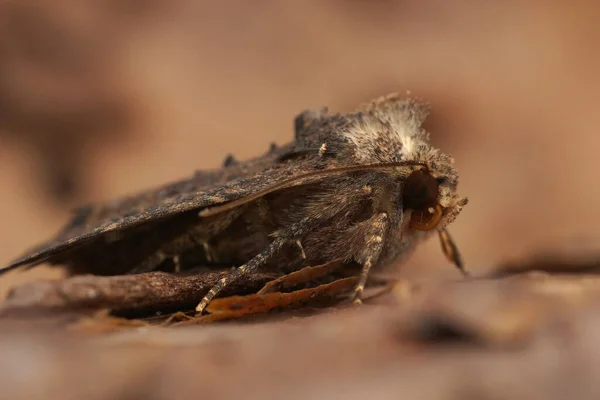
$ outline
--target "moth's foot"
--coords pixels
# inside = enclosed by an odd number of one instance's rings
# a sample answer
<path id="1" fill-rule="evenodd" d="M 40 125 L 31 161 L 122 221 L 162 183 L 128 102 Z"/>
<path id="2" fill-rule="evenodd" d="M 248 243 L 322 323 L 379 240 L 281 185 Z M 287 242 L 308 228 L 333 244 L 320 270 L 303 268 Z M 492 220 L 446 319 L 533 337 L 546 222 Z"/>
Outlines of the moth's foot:
<path id="1" fill-rule="evenodd" d="M 354 305 L 358 305 L 362 304 L 362 297 L 364 289 L 365 288 L 361 285 L 359 285 L 354 289 L 354 293 L 352 302 Z"/>
<path id="2" fill-rule="evenodd" d="M 299 250 L 301 258 L 305 261 L 307 260 L 307 257 L 304 249 L 302 245 L 300 240 L 296 240 L 295 243 Z"/>
<path id="3" fill-rule="evenodd" d="M 202 299 L 198 305 L 197 304 L 196 311 L 197 315 L 200 315 L 206 308 L 212 300 L 230 281 L 236 279 L 231 274 L 221 278 L 208 292 Z M 244 272 L 246 266 L 240 266 L 234 273 Z"/>
<path id="4" fill-rule="evenodd" d="M 213 287 L 200 301 L 196 307 L 196 315 L 201 315 L 208 306 L 215 295 L 220 289 L 221 288 L 217 289 L 217 287 Z"/>
<path id="5" fill-rule="evenodd" d="M 195 310 L 197 315 L 201 315 L 210 302 L 211 299 L 205 296 L 200 302 L 197 306 Z"/>

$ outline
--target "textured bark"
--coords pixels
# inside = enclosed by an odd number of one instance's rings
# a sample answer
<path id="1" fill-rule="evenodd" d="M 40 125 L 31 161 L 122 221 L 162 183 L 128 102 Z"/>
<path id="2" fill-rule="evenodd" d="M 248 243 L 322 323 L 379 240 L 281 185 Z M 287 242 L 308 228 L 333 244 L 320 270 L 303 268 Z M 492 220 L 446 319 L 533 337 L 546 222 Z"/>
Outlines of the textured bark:
<path id="1" fill-rule="evenodd" d="M 177 276 L 169 273 L 157 272 L 133 275 L 103 277 L 87 275 L 74 277 L 59 281 L 32 282 L 15 288 L 0 307 L 0 315 L 36 309 L 48 309 L 56 311 L 58 309 L 111 309 L 118 312 L 170 309 L 186 310 L 193 307 L 224 274 L 224 272 L 200 272 Z M 240 294 L 256 292 L 267 282 L 273 279 L 272 275 L 257 273 L 246 276 L 234 283 L 226 290 L 224 294 Z"/>

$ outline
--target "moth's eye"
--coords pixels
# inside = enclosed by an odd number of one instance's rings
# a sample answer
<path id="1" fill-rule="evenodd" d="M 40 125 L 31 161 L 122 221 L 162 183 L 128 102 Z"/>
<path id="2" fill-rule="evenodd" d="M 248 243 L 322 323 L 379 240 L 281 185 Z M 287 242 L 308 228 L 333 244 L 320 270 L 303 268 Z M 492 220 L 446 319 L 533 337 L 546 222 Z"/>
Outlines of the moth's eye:
<path id="1" fill-rule="evenodd" d="M 402 203 L 404 209 L 413 209 L 413 210 L 431 207 L 435 207 L 437 203 L 438 190 L 439 184 L 437 180 L 427 172 L 420 170 L 414 172 L 406 179 L 402 193 Z"/>
<path id="2" fill-rule="evenodd" d="M 419 170 L 414 172 L 407 178 L 402 191 L 402 200 L 403 208 L 413 210 L 411 217 L 410 226 L 415 229 L 422 230 L 429 230 L 434 228 L 439 221 L 442 215 L 442 208 L 437 203 L 439 185 L 439 181 L 426 171 Z"/>

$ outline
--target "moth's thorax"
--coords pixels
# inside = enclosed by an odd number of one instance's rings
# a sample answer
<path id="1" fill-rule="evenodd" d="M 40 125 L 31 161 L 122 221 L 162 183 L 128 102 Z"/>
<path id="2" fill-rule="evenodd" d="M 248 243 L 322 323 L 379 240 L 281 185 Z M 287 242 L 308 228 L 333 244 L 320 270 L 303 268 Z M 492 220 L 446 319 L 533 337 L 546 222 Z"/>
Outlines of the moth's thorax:
<path id="1" fill-rule="evenodd" d="M 426 143 L 421 136 L 418 125 L 413 121 L 398 118 L 396 114 L 384 117 L 367 114 L 356 120 L 341 133 L 347 141 L 357 163 L 384 163 L 415 159 L 417 154 Z"/>
<path id="2" fill-rule="evenodd" d="M 418 100 L 410 98 L 401 98 L 397 94 L 380 98 L 358 109 L 353 115 L 351 122 L 341 127 L 339 133 L 342 143 L 331 147 L 336 147 L 341 157 L 355 164 L 370 164 L 403 162 L 412 161 L 425 164 L 430 174 L 440 182 L 437 202 L 444 210 L 439 222 L 439 228 L 444 227 L 454 219 L 466 203 L 466 199 L 460 198 L 456 191 L 459 176 L 453 166 L 454 159 L 431 145 L 428 134 L 421 126 L 429 112 L 429 105 Z M 420 167 L 399 167 L 395 174 L 401 180 Z"/>

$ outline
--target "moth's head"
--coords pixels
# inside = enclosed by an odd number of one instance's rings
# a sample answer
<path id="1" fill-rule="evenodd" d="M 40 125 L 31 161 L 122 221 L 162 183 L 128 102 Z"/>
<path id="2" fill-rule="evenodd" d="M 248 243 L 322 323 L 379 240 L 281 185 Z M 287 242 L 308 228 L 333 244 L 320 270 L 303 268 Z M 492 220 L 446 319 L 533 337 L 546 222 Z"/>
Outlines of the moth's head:
<path id="1" fill-rule="evenodd" d="M 421 167 L 413 170 L 407 175 L 402 184 L 402 197 L 401 202 L 403 210 L 410 219 L 409 224 L 410 228 L 421 231 L 430 231 L 434 229 L 442 229 L 452 222 L 468 202 L 467 198 L 460 197 L 457 193 L 457 177 L 453 169 L 444 168 L 438 169 Z"/>
<path id="2" fill-rule="evenodd" d="M 429 106 L 421 100 L 392 94 L 375 100 L 361 107 L 350 119 L 352 123 L 341 130 L 341 137 L 345 139 L 344 146 L 339 146 L 338 153 L 344 153 L 344 158 L 350 159 L 356 164 L 374 164 L 384 165 L 397 163 L 405 165 L 396 170 L 397 176 L 401 180 L 402 204 L 405 217 L 410 219 L 410 227 L 422 231 L 428 231 L 444 228 L 453 221 L 467 203 L 467 199 L 459 197 L 457 193 L 458 174 L 453 167 L 453 159 L 432 146 L 429 140 L 429 134 L 421 127 L 429 111 Z"/>

